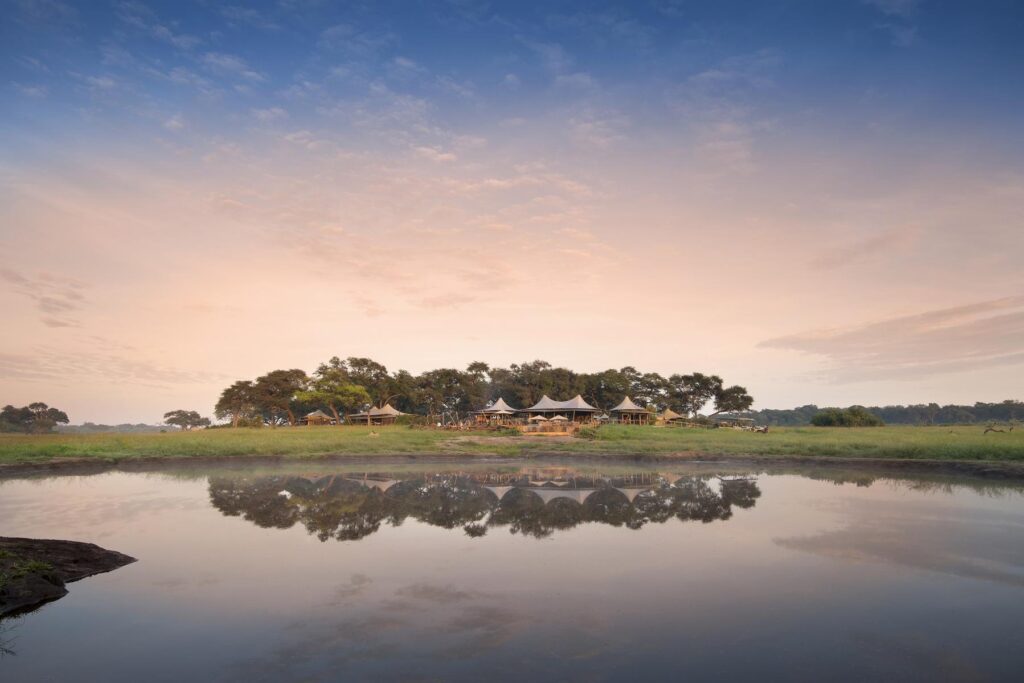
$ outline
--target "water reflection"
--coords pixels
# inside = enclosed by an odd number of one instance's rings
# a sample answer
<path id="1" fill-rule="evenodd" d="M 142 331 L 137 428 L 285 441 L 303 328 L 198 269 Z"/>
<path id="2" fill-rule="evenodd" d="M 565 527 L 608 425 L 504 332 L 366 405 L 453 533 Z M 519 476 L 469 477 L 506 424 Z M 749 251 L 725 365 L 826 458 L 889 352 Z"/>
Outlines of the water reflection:
<path id="1" fill-rule="evenodd" d="M 407 517 L 448 530 L 460 527 L 470 537 L 482 537 L 495 528 L 507 528 L 510 533 L 540 538 L 589 522 L 633 529 L 674 519 L 707 523 L 732 518 L 734 508 L 752 508 L 761 494 L 755 478 L 681 475 L 669 473 L 642 472 L 623 475 L 582 474 L 563 468 L 542 468 L 500 473 L 349 473 L 320 476 L 269 476 L 253 478 L 210 477 L 209 490 L 211 504 L 225 515 L 242 517 L 261 527 L 287 529 L 299 523 L 321 540 L 358 540 L 379 531 L 383 523 L 398 527 Z"/>

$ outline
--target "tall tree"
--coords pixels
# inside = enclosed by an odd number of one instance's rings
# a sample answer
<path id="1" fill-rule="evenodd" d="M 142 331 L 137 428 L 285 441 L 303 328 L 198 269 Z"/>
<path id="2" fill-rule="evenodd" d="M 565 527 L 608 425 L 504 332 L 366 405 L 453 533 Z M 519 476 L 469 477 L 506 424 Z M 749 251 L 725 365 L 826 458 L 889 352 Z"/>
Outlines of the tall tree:
<path id="1" fill-rule="evenodd" d="M 292 408 L 292 404 L 297 394 L 306 389 L 308 378 L 305 372 L 299 369 L 290 370 L 274 370 L 256 379 L 253 386 L 253 395 L 254 403 L 270 424 L 275 425 L 286 419 L 291 426 L 297 422 Z"/>
<path id="2" fill-rule="evenodd" d="M 743 412 L 749 410 L 753 403 L 753 399 L 748 393 L 745 387 L 735 385 L 730 387 L 717 390 L 714 397 L 715 403 L 715 411 L 714 415 L 724 412 Z"/>
<path id="3" fill-rule="evenodd" d="M 250 418 L 256 414 L 257 409 L 255 404 L 253 382 L 249 381 L 237 381 L 223 391 L 215 407 L 215 416 L 220 419 L 230 416 L 233 427 L 238 427 L 242 419 Z"/>
<path id="4" fill-rule="evenodd" d="M 673 374 L 668 378 L 665 397 L 668 407 L 683 414 L 696 415 L 721 390 L 723 383 L 722 379 L 715 375 L 705 375 L 700 372 L 684 375 Z"/>
<path id="5" fill-rule="evenodd" d="M 342 421 L 340 413 L 353 411 L 371 402 L 370 393 L 363 387 L 351 382 L 349 373 L 339 367 L 326 364 L 319 367 L 310 383 L 308 389 L 298 392 L 296 396 L 299 400 L 326 407 L 332 412 L 336 424 L 340 425 Z"/>
<path id="6" fill-rule="evenodd" d="M 191 411 L 179 409 L 168 412 L 164 414 L 164 421 L 166 424 L 176 426 L 185 431 L 189 431 L 194 428 L 199 427 L 205 427 L 210 425 L 210 419 L 201 416 L 197 411 Z"/>

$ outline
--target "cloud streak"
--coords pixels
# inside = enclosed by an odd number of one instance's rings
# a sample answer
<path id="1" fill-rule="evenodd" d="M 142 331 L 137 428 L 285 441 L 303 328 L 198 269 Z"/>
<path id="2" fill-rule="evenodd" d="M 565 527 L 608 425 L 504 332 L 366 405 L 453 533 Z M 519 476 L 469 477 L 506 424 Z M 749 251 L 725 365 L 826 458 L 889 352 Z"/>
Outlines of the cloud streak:
<path id="1" fill-rule="evenodd" d="M 825 358 L 831 365 L 829 372 L 837 382 L 847 382 L 884 379 L 912 379 L 985 368 L 1017 366 L 1024 362 L 1024 296 L 1013 296 L 889 319 L 841 330 L 822 330 L 774 338 L 761 342 L 760 347 L 796 351 Z"/>

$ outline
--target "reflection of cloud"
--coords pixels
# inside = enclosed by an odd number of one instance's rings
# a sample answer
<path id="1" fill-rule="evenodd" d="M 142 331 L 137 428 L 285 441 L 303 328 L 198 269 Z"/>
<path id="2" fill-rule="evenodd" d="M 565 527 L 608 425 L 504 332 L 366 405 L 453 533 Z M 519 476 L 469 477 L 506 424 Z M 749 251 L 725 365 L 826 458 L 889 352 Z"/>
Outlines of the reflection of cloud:
<path id="1" fill-rule="evenodd" d="M 858 500 L 849 502 L 850 519 L 846 528 L 824 532 L 814 536 L 776 539 L 775 543 L 780 546 L 846 562 L 851 561 L 878 562 L 965 578 L 985 580 L 1024 588 L 1024 534 L 1017 518 L 990 512 L 950 507 L 939 504 L 909 505 L 902 501 L 888 504 Z"/>
<path id="2" fill-rule="evenodd" d="M 396 593 L 399 597 L 438 603 L 452 603 L 472 599 L 475 594 L 459 590 L 451 586 L 446 586 L 418 583 L 398 589 Z"/>
<path id="3" fill-rule="evenodd" d="M 890 319 L 841 330 L 821 330 L 770 339 L 760 343 L 760 347 L 792 350 L 823 356 L 833 361 L 836 380 L 843 381 L 886 378 L 911 378 L 988 367 L 1007 366 L 1024 362 L 1024 296 L 1014 296 Z"/>

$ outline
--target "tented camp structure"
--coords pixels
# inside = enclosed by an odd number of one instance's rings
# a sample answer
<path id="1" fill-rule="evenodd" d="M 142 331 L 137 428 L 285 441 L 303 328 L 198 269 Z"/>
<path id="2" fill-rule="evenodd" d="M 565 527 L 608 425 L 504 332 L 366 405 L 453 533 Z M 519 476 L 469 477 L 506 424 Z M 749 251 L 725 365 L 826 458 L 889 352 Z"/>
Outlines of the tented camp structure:
<path id="1" fill-rule="evenodd" d="M 665 411 L 658 416 L 659 421 L 665 424 L 670 424 L 677 423 L 686 419 L 685 416 L 677 413 L 666 407 Z"/>
<path id="2" fill-rule="evenodd" d="M 539 415 L 550 417 L 557 415 L 561 415 L 574 422 L 583 422 L 590 421 L 598 409 L 589 404 L 579 395 L 567 401 L 556 401 L 545 395 L 535 405 L 523 410 L 532 416 Z"/>
<path id="3" fill-rule="evenodd" d="M 618 405 L 611 409 L 611 414 L 616 422 L 624 424 L 648 424 L 650 420 L 651 415 L 649 411 L 633 402 L 630 397 L 626 396 Z"/>
<path id="4" fill-rule="evenodd" d="M 508 424 L 515 421 L 515 415 L 517 411 L 506 403 L 503 398 L 500 397 L 489 406 L 481 410 L 472 412 L 478 423 L 499 424 Z"/>
<path id="5" fill-rule="evenodd" d="M 408 414 L 397 410 L 387 403 L 382 407 L 372 407 L 367 411 L 346 415 L 346 420 L 353 424 L 382 425 L 393 424 L 398 417 Z"/>
<path id="6" fill-rule="evenodd" d="M 334 422 L 334 418 L 318 409 L 304 416 L 303 421 L 306 425 L 328 425 Z"/>

